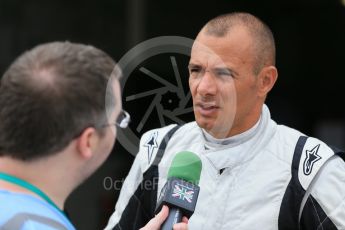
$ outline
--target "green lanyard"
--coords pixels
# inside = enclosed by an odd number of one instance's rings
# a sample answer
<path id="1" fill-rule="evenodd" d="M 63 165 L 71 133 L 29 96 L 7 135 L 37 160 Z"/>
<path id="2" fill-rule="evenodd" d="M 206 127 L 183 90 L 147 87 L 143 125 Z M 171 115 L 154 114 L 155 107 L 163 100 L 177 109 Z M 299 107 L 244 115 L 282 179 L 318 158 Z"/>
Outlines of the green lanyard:
<path id="1" fill-rule="evenodd" d="M 45 193 L 35 186 L 21 179 L 11 175 L 1 172 L 0 173 L 0 180 L 6 181 L 24 188 L 34 193 L 43 199 L 58 210 L 59 211 L 67 218 L 66 214 L 48 197 Z"/>

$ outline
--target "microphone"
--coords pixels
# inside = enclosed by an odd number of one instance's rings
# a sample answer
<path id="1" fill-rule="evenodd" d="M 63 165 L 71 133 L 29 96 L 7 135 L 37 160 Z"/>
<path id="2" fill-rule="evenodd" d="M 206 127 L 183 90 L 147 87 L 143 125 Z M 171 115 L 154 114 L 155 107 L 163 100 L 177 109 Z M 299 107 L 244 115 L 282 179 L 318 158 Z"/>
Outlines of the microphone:
<path id="1" fill-rule="evenodd" d="M 190 217 L 194 212 L 200 189 L 198 185 L 199 182 L 202 165 L 200 158 L 195 154 L 187 151 L 183 151 L 176 154 L 169 169 L 166 183 L 162 189 L 156 207 L 156 214 L 160 211 L 163 205 L 167 205 L 169 208 L 169 215 L 163 224 L 160 230 L 172 230 L 174 224 L 182 222 L 182 216 Z"/>

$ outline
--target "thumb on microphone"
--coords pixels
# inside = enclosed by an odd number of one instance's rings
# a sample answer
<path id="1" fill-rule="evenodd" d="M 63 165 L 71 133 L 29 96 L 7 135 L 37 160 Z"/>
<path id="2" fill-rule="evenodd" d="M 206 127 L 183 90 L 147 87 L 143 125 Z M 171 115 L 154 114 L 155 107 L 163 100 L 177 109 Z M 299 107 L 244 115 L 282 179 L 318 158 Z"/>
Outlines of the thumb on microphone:
<path id="1" fill-rule="evenodd" d="M 167 206 L 165 205 L 164 205 L 159 213 L 152 219 L 142 228 L 139 230 L 159 230 L 161 226 L 167 217 L 169 213 L 169 210 Z"/>
<path id="2" fill-rule="evenodd" d="M 168 216 L 169 212 L 169 208 L 165 205 L 164 204 L 160 212 L 152 219 L 142 228 L 139 229 L 142 230 L 158 230 L 162 227 L 161 226 L 165 220 Z M 182 222 L 183 220 L 183 223 L 179 223 L 174 225 L 173 229 L 176 230 L 188 230 L 187 224 L 188 222 L 188 218 L 184 217 L 183 216 Z"/>
<path id="3" fill-rule="evenodd" d="M 187 227 L 188 222 L 188 218 L 187 217 L 183 217 L 182 219 L 182 223 L 178 223 L 173 226 L 173 230 L 188 230 L 188 225 Z"/>

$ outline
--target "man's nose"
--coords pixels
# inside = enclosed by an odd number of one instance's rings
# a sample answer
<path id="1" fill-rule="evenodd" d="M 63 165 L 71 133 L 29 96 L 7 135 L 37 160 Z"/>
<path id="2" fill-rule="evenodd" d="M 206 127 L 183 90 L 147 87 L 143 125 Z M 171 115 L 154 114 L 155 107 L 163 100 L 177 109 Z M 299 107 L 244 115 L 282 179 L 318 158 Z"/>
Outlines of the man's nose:
<path id="1" fill-rule="evenodd" d="M 215 78 L 210 71 L 205 71 L 205 72 L 200 81 L 197 89 L 198 93 L 202 96 L 212 96 L 216 94 L 217 89 L 216 80 Z"/>

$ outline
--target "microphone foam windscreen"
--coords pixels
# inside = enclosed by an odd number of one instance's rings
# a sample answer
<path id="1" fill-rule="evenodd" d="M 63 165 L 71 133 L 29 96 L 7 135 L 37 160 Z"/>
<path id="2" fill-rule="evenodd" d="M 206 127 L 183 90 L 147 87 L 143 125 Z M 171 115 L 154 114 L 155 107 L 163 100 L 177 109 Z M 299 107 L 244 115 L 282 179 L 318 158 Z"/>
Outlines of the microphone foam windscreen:
<path id="1" fill-rule="evenodd" d="M 198 185 L 200 178 L 201 171 L 202 167 L 202 164 L 200 158 L 195 154 L 191 152 L 186 151 L 182 151 L 182 152 L 177 153 L 172 162 L 168 173 L 168 178 L 173 177 L 185 180 L 185 181 Z"/>

